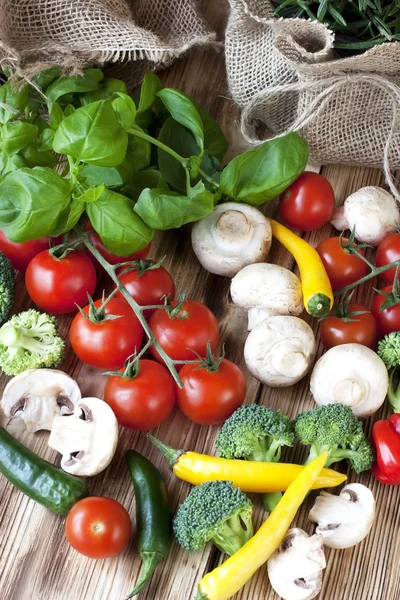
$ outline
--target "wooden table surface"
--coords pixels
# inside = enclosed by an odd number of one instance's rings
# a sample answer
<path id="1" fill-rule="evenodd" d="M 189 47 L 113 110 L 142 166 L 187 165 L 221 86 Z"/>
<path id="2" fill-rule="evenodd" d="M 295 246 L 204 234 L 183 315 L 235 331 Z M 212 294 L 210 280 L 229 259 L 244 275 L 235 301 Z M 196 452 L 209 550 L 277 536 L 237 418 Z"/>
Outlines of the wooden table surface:
<path id="1" fill-rule="evenodd" d="M 164 476 L 174 509 L 185 499 L 190 487 L 176 478 L 143 434 L 121 428 L 118 448 L 112 463 L 105 471 L 89 481 L 90 494 L 110 496 L 121 502 L 132 516 L 133 534 L 130 544 L 121 555 L 105 561 L 88 559 L 75 552 L 64 537 L 64 518 L 55 515 L 26 497 L 0 475 L 0 600 L 123 600 L 136 581 L 141 564 L 135 545 L 135 503 L 132 485 L 124 463 L 125 450 L 133 447 L 154 462 Z M 352 472 L 348 480 L 362 482 L 371 488 L 377 500 L 377 514 L 372 532 L 362 543 L 348 550 L 326 550 L 327 563 L 320 600 L 398 600 L 400 596 L 400 546 L 398 542 L 400 521 L 400 488 L 378 484 L 368 473 L 358 477 Z M 247 334 L 245 313 L 231 305 L 229 297 L 229 279 L 211 275 L 200 267 L 191 248 L 188 227 L 156 236 L 150 256 L 157 259 L 167 254 L 165 265 L 175 279 L 178 290 L 186 290 L 189 297 L 206 303 L 219 319 L 222 343 L 226 344 L 227 357 L 243 368 L 248 382 L 247 403 L 257 402 L 285 412 L 293 417 L 300 411 L 315 406 L 309 391 L 309 376 L 293 387 L 275 390 L 262 385 L 247 372 L 243 358 L 243 345 Z M 217 120 L 235 149 L 238 145 L 235 124 L 239 114 L 227 92 L 223 54 L 217 51 L 197 49 L 162 73 L 161 78 L 166 85 L 180 88 L 197 99 Z M 188 553 L 173 542 L 169 558 L 161 564 L 147 589 L 139 596 L 140 600 L 189 600 L 193 598 L 198 582 L 204 574 L 220 563 L 223 557 L 210 543 L 203 552 Z M 217 427 L 202 427 L 190 422 L 176 409 L 168 420 L 153 433 L 171 446 L 213 454 Z M 338 203 L 361 186 L 382 184 L 381 174 L 377 170 L 334 166 L 322 167 L 322 172 L 333 185 Z M 61 368 L 77 380 L 84 395 L 102 397 L 105 379 L 101 373 L 82 364 L 69 348 Z M 235 600 L 278 599 L 269 584 L 265 565 L 236 596 Z M 15 420 L 6 426 L 20 440 L 42 457 L 57 463 L 57 455 L 47 447 L 47 433 L 27 434 Z M 292 258 L 275 242 L 268 260 L 291 269 L 295 267 Z M 293 523 L 311 533 L 314 527 L 307 519 L 315 494 L 311 494 Z M 19 274 L 15 312 L 32 306 L 24 287 L 23 276 Z M 314 245 L 334 233 L 329 225 L 304 237 Z M 306 453 L 297 447 L 283 453 L 284 460 L 302 462 Z M 265 517 L 260 497 L 253 495 L 257 528 Z M 357 299 L 370 306 L 372 294 L 370 286 L 357 292 Z M 72 316 L 60 317 L 62 335 L 67 339 Z M 272 202 L 264 208 L 267 215 L 276 216 L 277 204 Z M 304 316 L 318 335 L 318 322 Z M 369 435 L 374 418 L 364 423 Z M 389 413 L 385 407 L 374 417 L 379 418 Z M 7 381 L 3 375 L 1 390 Z M 100 282 L 98 296 L 104 285 Z"/>

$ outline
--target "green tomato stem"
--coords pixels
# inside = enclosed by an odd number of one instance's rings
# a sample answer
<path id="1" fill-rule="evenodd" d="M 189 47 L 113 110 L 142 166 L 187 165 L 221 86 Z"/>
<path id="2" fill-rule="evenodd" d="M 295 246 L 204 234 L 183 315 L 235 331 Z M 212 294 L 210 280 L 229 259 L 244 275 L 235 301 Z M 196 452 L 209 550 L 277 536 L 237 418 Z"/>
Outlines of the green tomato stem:
<path id="1" fill-rule="evenodd" d="M 338 296 L 348 292 L 349 291 L 378 276 L 382 273 L 394 267 L 400 266 L 400 260 L 398 260 L 386 265 L 379 268 L 374 267 L 371 272 L 362 278 L 355 282 L 335 291 L 333 295 Z"/>
<path id="2" fill-rule="evenodd" d="M 158 147 L 162 150 L 169 154 L 174 158 L 186 169 L 187 163 L 187 159 L 183 157 L 157 139 L 139 130 L 135 129 L 129 129 L 127 132 L 133 136 L 141 138 Z"/>

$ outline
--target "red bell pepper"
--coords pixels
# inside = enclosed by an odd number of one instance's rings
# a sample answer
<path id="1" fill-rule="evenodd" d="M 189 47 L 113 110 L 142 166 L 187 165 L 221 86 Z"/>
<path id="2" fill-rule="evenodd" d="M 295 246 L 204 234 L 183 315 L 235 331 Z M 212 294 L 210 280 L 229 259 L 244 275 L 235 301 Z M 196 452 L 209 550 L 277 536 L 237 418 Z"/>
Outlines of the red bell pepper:
<path id="1" fill-rule="evenodd" d="M 394 414 L 386 420 L 377 421 L 373 426 L 372 435 L 376 451 L 376 461 L 372 467 L 372 471 L 377 480 L 383 483 L 393 485 L 400 485 L 400 414 Z"/>

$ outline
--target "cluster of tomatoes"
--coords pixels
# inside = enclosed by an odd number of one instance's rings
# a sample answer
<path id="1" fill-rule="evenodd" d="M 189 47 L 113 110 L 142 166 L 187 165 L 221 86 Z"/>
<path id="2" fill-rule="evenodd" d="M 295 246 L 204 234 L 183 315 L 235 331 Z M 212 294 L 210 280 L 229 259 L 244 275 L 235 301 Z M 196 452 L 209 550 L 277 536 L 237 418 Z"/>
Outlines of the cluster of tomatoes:
<path id="1" fill-rule="evenodd" d="M 376 292 L 370 309 L 357 303 L 347 302 L 335 308 L 335 311 L 321 322 L 320 333 L 322 343 L 326 350 L 339 344 L 358 343 L 375 350 L 378 337 L 400 330 L 400 296 L 397 297 L 396 268 L 385 270 L 380 275 L 385 286 Z M 356 255 L 365 256 L 365 250 L 352 244 L 356 252 L 350 253 L 345 249 L 350 240 L 337 236 L 323 240 L 316 249 L 324 265 L 334 291 L 340 290 L 362 279 L 373 269 L 378 269 L 400 259 L 400 233 L 394 233 L 387 236 L 377 247 L 375 262 L 376 266 L 370 265 Z M 293 228 L 308 231 L 318 229 L 331 220 L 335 206 L 334 192 L 329 182 L 321 175 L 311 172 L 304 172 L 288 189 L 280 199 L 280 211 L 287 224 Z M 381 309 L 389 294 L 391 298 L 391 306 Z"/>
<path id="2" fill-rule="evenodd" d="M 78 249 L 63 254 L 49 252 L 49 238 L 18 244 L 11 242 L 0 231 L 0 250 L 9 257 L 16 269 L 25 271 L 26 288 L 31 299 L 39 308 L 53 314 L 76 312 L 69 331 L 71 347 L 82 362 L 104 371 L 119 371 L 108 378 L 104 392 L 104 399 L 112 408 L 120 425 L 136 430 L 150 430 L 168 418 L 176 403 L 187 417 L 197 423 L 210 425 L 224 422 L 244 401 L 246 384 L 242 370 L 225 358 L 214 360 L 213 356 L 219 341 L 218 323 L 212 312 L 203 304 L 196 301 L 175 299 L 175 285 L 172 277 L 164 267 L 145 260 L 150 247 L 128 257 L 119 257 L 108 252 L 95 232 L 90 233 L 90 239 L 102 256 L 112 265 L 130 261 L 142 261 L 141 267 L 128 269 L 122 266 L 117 273 L 120 281 L 140 306 L 161 306 L 144 310 L 144 315 L 155 338 L 166 353 L 176 364 L 183 387 L 179 388 L 154 347 L 150 347 L 151 359 L 141 357 L 131 369 L 124 366 L 129 357 L 139 352 L 143 344 L 143 328 L 134 312 L 119 290 L 106 301 L 101 299 L 88 303 L 88 293 L 91 297 L 95 293 L 99 265 L 92 255 Z M 162 306 L 166 297 L 169 297 L 169 311 Z M 62 241 L 52 240 L 53 245 Z"/>

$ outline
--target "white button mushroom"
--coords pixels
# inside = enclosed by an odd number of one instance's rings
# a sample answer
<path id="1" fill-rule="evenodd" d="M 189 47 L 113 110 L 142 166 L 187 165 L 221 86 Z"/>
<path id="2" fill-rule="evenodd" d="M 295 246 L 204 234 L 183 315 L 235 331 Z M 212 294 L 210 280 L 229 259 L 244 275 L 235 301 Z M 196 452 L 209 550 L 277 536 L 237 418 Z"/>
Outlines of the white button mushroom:
<path id="1" fill-rule="evenodd" d="M 323 537 L 319 535 L 308 536 L 306 532 L 298 528 L 288 530 L 287 535 L 279 547 L 271 556 L 267 564 L 270 583 L 277 594 L 285 600 L 310 600 L 319 594 L 322 584 L 322 571 L 326 567 L 326 563 L 323 546 Z"/>
<path id="2" fill-rule="evenodd" d="M 261 322 L 251 331 L 245 343 L 244 354 L 246 364 L 249 370 L 255 377 L 271 387 L 287 387 L 296 383 L 308 372 L 314 359 L 316 350 L 316 341 L 312 330 L 308 324 L 297 317 L 285 316 L 275 316 Z"/>
<path id="3" fill-rule="evenodd" d="M 232 277 L 244 266 L 252 263 L 265 261 L 268 255 L 272 239 L 271 227 L 268 219 L 257 209 L 249 205 L 229 202 L 217 206 L 212 213 L 195 223 L 192 230 L 192 243 L 193 249 L 201 265 L 211 273 Z"/>
<path id="4" fill-rule="evenodd" d="M 81 398 L 81 392 L 76 382 L 62 371 L 50 369 L 30 369 L 19 374 L 9 381 L 4 391 L 1 402 L 1 406 L 6 416 L 11 417 L 20 417 L 25 423 L 27 431 L 32 432 L 40 430 L 51 430 L 54 417 L 61 414 L 71 414 L 76 404 Z"/>
<path id="5" fill-rule="evenodd" d="M 396 224 L 400 222 L 400 212 L 398 204 L 391 194 L 379 187 L 372 186 L 368 186 L 360 189 L 351 195 L 345 200 L 344 205 L 336 210 L 331 221 L 332 225 L 337 229 L 342 230 L 355 228 L 355 235 L 358 240 L 376 247 L 387 235 L 396 231 Z"/>
<path id="6" fill-rule="evenodd" d="M 248 327 L 250 331 L 265 318 L 276 315 L 290 315 L 297 316 L 301 314 L 304 308 L 301 283 L 298 277 L 286 268 L 274 264 L 260 263 L 246 266 L 238 272 L 232 280 L 230 290 L 234 304 L 248 310 L 248 316 L 249 322 Z"/>
<path id="7" fill-rule="evenodd" d="M 384 402 L 388 389 L 388 373 L 384 363 L 377 354 L 365 346 L 358 344 L 352 343 L 336 346 L 327 351 L 316 363 L 310 380 L 310 390 L 317 404 L 322 405 L 337 403 L 347 406 L 352 409 L 355 415 L 361 419 L 369 416 L 377 411 Z"/>
<path id="8" fill-rule="evenodd" d="M 49 446 L 62 454 L 61 466 L 66 472 L 82 476 L 93 476 L 104 470 L 110 463 L 115 453 L 118 439 L 118 424 L 113 411 L 107 403 L 97 398 L 81 398 L 75 407 L 74 414 L 69 416 L 59 416 L 54 418 L 52 430 L 48 442 Z"/>
<path id="9" fill-rule="evenodd" d="M 342 549 L 351 547 L 363 540 L 369 533 L 373 524 L 375 512 L 375 501 L 372 492 L 364 485 L 357 483 L 353 483 L 344 487 L 338 496 L 322 491 L 316 499 L 315 503 L 309 514 L 309 520 L 319 524 L 315 532 L 323 537 L 324 545 L 331 548 Z"/>

